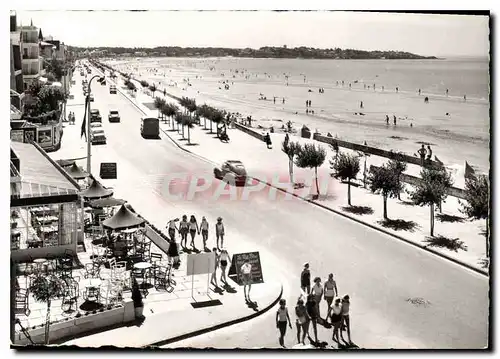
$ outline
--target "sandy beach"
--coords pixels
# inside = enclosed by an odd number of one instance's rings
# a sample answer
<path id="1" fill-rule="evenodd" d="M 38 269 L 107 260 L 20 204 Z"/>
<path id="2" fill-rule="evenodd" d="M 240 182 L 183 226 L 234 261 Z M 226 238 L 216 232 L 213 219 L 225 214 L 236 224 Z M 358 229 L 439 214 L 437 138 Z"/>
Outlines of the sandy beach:
<path id="1" fill-rule="evenodd" d="M 233 112 L 238 112 L 244 117 L 251 115 L 255 126 L 279 128 L 290 119 L 297 129 L 306 124 L 312 131 L 317 130 L 325 135 L 328 131 L 342 139 L 387 149 L 391 149 L 411 154 L 417 151 L 421 143 L 431 144 L 434 154 L 452 171 L 455 177 L 460 176 L 464 169 L 465 160 L 481 173 L 489 170 L 489 101 L 480 96 L 468 98 L 466 102 L 456 91 L 447 96 L 432 91 L 432 87 L 419 94 L 403 87 L 396 89 L 383 86 L 380 78 L 370 79 L 350 83 L 330 80 L 298 74 L 261 72 L 239 69 L 237 59 L 232 59 L 232 64 L 224 69 L 217 60 L 197 59 L 158 59 L 150 58 L 125 61 L 108 61 L 110 65 L 124 72 L 132 72 L 174 95 L 195 98 L 198 104 L 206 103 Z M 311 100 L 311 106 L 306 108 L 306 100 Z M 387 115 L 390 119 L 389 124 L 385 123 Z M 425 97 L 429 97 L 429 103 L 424 102 Z M 319 88 L 323 88 L 324 92 L 319 94 Z M 306 109 L 315 112 L 307 114 Z M 393 122 L 396 115 L 396 127 Z"/>

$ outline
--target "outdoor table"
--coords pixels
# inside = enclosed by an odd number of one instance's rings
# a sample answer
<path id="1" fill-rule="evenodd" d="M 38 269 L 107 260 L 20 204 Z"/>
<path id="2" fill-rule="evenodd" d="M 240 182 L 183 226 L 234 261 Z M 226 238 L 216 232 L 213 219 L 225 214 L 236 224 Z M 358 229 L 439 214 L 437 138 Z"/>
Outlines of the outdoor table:
<path id="1" fill-rule="evenodd" d="M 43 233 L 52 233 L 57 231 L 58 230 L 56 226 L 42 226 L 38 229 Z"/>
<path id="2" fill-rule="evenodd" d="M 36 216 L 36 219 L 39 223 L 44 224 L 52 223 L 53 222 L 58 221 L 58 217 L 54 216 Z"/>
<path id="3" fill-rule="evenodd" d="M 139 263 L 135 263 L 133 267 L 136 269 L 139 269 L 144 270 L 148 269 L 152 267 L 152 264 L 147 262 L 137 262 Z"/>
<path id="4" fill-rule="evenodd" d="M 33 260 L 33 264 L 34 262 L 38 271 L 41 271 L 44 264 L 46 264 L 48 262 L 46 258 L 38 258 Z"/>

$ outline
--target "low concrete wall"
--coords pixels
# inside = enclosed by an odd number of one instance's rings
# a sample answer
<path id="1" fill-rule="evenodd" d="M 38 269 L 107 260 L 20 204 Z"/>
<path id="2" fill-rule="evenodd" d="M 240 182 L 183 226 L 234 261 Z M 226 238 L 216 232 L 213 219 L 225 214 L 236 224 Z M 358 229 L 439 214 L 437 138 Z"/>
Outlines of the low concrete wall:
<path id="1" fill-rule="evenodd" d="M 339 145 L 337 146 L 378 156 L 387 158 L 392 159 L 397 152 L 383 150 L 378 148 L 367 146 L 346 141 L 334 138 L 335 137 L 324 136 L 316 133 L 312 136 L 317 141 L 333 145 L 335 142 Z M 411 156 L 406 154 L 400 153 L 403 158 L 403 161 L 416 165 L 421 165 L 421 161 L 419 157 Z M 438 162 L 430 160 L 425 162 L 437 166 Z"/>
<path id="2" fill-rule="evenodd" d="M 63 256 L 67 248 L 77 253 L 77 246 L 76 242 L 67 245 L 55 246 L 35 248 L 30 248 L 15 250 L 11 250 L 11 257 L 14 262 L 22 262 L 27 261 L 31 259 L 42 258 L 46 258 L 49 254 L 53 256 Z"/>
<path id="3" fill-rule="evenodd" d="M 169 246 L 169 243 L 154 230 L 150 225 L 146 224 L 145 229 L 146 227 L 146 236 L 157 246 L 166 254 L 168 250 Z"/>
<path id="4" fill-rule="evenodd" d="M 466 200 L 466 191 L 462 189 L 455 187 L 451 187 L 447 189 L 447 195 L 455 197 Z M 416 186 L 422 183 L 422 179 L 421 178 L 406 174 L 402 173 L 404 174 L 401 174 L 401 181 Z M 379 168 L 378 166 L 371 165 L 370 170 L 373 168 Z"/>
<path id="5" fill-rule="evenodd" d="M 59 322 L 50 325 L 49 342 L 57 341 L 69 337 L 74 337 L 89 332 L 95 331 L 101 328 L 111 327 L 121 323 L 126 323 L 135 320 L 135 308 L 131 299 L 126 299 L 122 306 L 94 314 L 84 315 L 78 318 L 74 317 L 66 321 Z M 35 344 L 43 344 L 45 341 L 45 327 L 38 327 L 27 331 Z M 30 345 L 31 343 L 22 332 L 16 332 L 14 342 L 15 345 Z"/>
<path id="6" fill-rule="evenodd" d="M 251 128 L 245 126 L 235 122 L 234 124 L 235 128 L 236 128 L 250 135 L 251 136 L 256 138 L 262 141 L 264 141 L 264 135 Z"/>

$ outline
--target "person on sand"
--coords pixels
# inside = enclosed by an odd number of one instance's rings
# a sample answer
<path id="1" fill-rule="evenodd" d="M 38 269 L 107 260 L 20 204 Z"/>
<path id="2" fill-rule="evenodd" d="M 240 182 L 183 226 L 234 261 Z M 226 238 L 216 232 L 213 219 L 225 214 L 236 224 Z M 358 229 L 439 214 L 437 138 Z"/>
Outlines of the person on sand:
<path id="1" fill-rule="evenodd" d="M 306 307 L 307 313 L 310 318 L 310 323 L 312 324 L 315 341 L 316 344 L 318 342 L 317 329 L 317 317 L 318 319 L 317 306 L 313 294 L 309 294 L 307 298 Z"/>
<path id="2" fill-rule="evenodd" d="M 396 116 L 393 117 L 393 123 L 395 127 L 397 124 L 396 120 Z"/>
<path id="3" fill-rule="evenodd" d="M 311 285 L 310 278 L 311 276 L 309 268 L 309 263 L 305 263 L 304 266 L 303 270 L 301 274 L 301 288 L 304 293 L 308 295 L 310 294 L 311 289 Z"/>
<path id="4" fill-rule="evenodd" d="M 264 142 L 265 140 L 268 149 L 272 149 L 272 143 L 271 138 L 269 133 L 266 133 L 266 134 L 264 138 Z"/>
<path id="5" fill-rule="evenodd" d="M 429 162 L 432 158 L 432 150 L 429 144 L 427 147 L 427 159 Z"/>
<path id="6" fill-rule="evenodd" d="M 342 310 L 341 299 L 340 297 L 336 297 L 332 306 L 330 306 L 328 312 L 328 316 L 330 319 L 333 328 L 332 339 L 334 341 L 338 343 L 339 343 L 340 340 L 339 335 L 342 319 Z"/>
<path id="7" fill-rule="evenodd" d="M 295 313 L 297 318 L 296 322 L 297 330 L 297 342 L 305 345 L 305 338 L 308 333 L 310 319 L 305 306 L 302 298 L 299 298 L 296 305 L 295 309 Z M 302 332 L 302 339 L 301 336 L 301 330 Z"/>
<path id="8" fill-rule="evenodd" d="M 463 98 L 464 98 L 464 102 L 466 102 L 466 95 L 464 95 Z"/>
<path id="9" fill-rule="evenodd" d="M 363 101 L 361 101 L 360 104 L 360 108 L 363 108 Z"/>
<path id="10" fill-rule="evenodd" d="M 280 299 L 279 303 L 279 307 L 276 314 L 276 325 L 280 332 L 279 343 L 283 348 L 286 348 L 284 344 L 284 338 L 286 334 L 287 324 L 288 324 L 291 330 L 292 327 L 291 322 L 286 304 L 286 300 L 284 299 Z"/>
<path id="11" fill-rule="evenodd" d="M 386 115 L 386 124 L 389 125 L 389 117 L 390 116 Z"/>
<path id="12" fill-rule="evenodd" d="M 219 249 L 224 246 L 224 238 L 225 230 L 224 226 L 222 222 L 222 218 L 220 217 L 217 218 L 216 229 L 216 237 L 217 249 Z M 219 248 L 219 237 L 221 241 L 221 245 Z"/>
<path id="13" fill-rule="evenodd" d="M 191 215 L 189 223 L 189 230 L 191 237 L 191 245 L 194 250 L 196 248 L 195 245 L 194 241 L 197 231 L 199 235 L 200 234 L 200 230 L 196 219 L 194 215 Z"/>
<path id="14" fill-rule="evenodd" d="M 226 269 L 228 265 L 231 261 L 231 259 L 226 249 L 223 248 L 220 253 L 219 257 L 221 270 L 221 275 L 220 279 L 221 283 L 227 284 L 226 273 Z"/>
<path id="15" fill-rule="evenodd" d="M 317 276 L 314 280 L 315 285 L 312 287 L 311 291 L 314 296 L 314 298 L 316 305 L 316 311 L 319 318 L 321 318 L 320 311 L 320 304 L 323 296 L 324 290 L 322 285 L 321 284 L 321 278 Z"/>
<path id="16" fill-rule="evenodd" d="M 424 166 L 426 154 L 426 150 L 424 144 L 422 144 L 420 149 L 418 151 L 419 156 L 420 154 L 421 161 L 421 165 Z"/>
<path id="17" fill-rule="evenodd" d="M 418 91 L 419 97 L 421 94 L 421 89 L 419 89 Z"/>
<path id="18" fill-rule="evenodd" d="M 449 91 L 450 90 L 446 89 L 446 95 L 448 98 Z"/>
<path id="19" fill-rule="evenodd" d="M 349 295 L 345 295 L 342 299 L 341 301 L 342 315 L 342 321 L 341 326 L 343 329 L 344 325 L 347 331 L 348 338 L 348 342 L 343 337 L 342 329 L 340 332 L 341 339 L 345 342 L 352 344 L 351 338 L 350 321 L 349 313 L 350 307 L 350 300 Z"/>
<path id="20" fill-rule="evenodd" d="M 338 291 L 337 288 L 336 283 L 333 277 L 333 273 L 330 273 L 326 282 L 325 280 L 324 287 L 324 298 L 327 302 L 327 306 L 329 309 L 332 304 L 334 297 L 338 295 Z"/>
<path id="21" fill-rule="evenodd" d="M 200 228 L 203 241 L 203 249 L 207 248 L 206 243 L 208 239 L 209 224 L 204 215 L 200 224 Z"/>
<path id="22" fill-rule="evenodd" d="M 285 104 L 285 98 L 283 98 L 282 101 L 283 104 Z"/>

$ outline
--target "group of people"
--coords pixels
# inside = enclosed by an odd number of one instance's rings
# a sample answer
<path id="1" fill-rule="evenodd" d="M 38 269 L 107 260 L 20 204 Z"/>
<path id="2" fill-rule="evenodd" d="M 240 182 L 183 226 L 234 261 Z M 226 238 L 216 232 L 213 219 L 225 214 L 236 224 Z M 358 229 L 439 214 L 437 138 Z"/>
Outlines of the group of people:
<path id="1" fill-rule="evenodd" d="M 420 157 L 422 166 L 424 166 L 426 160 L 429 161 L 432 159 L 432 153 L 433 153 L 431 148 L 429 144 L 427 147 L 427 151 L 424 145 L 423 143 L 418 151 L 418 153 Z"/>
<path id="2" fill-rule="evenodd" d="M 75 122 L 75 116 L 74 112 L 70 111 L 68 115 L 68 120 L 69 124 L 74 124 Z"/>
<path id="3" fill-rule="evenodd" d="M 332 273 L 330 273 L 326 282 L 322 285 L 320 276 L 314 279 L 314 284 L 311 288 L 311 275 L 309 267 L 309 263 L 306 263 L 301 274 L 301 279 L 300 284 L 302 292 L 298 299 L 295 310 L 297 333 L 297 342 L 305 344 L 306 335 L 312 341 L 309 334 L 309 328 L 312 324 L 314 336 L 314 344 L 319 345 L 317 330 L 317 323 L 333 327 L 332 340 L 341 346 L 340 340 L 348 344 L 352 344 L 350 330 L 350 321 L 349 317 L 350 301 L 349 295 L 345 295 L 341 298 L 338 291 L 337 285 Z M 276 325 L 280 332 L 279 342 L 282 347 L 285 347 L 284 340 L 286 333 L 287 324 L 292 329 L 292 325 L 285 299 L 281 299 L 279 305 L 276 315 Z M 328 309 L 325 318 L 321 317 L 320 306 L 322 299 L 325 299 Z M 347 342 L 343 336 L 343 330 L 347 329 Z"/>

